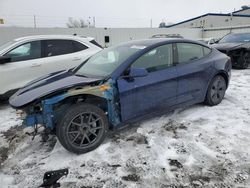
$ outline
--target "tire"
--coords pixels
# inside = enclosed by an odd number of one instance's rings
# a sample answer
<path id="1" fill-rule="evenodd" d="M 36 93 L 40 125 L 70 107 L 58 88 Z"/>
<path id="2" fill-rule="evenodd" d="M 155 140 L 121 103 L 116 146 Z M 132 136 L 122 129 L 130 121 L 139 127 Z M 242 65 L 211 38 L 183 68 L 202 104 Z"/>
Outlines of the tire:
<path id="1" fill-rule="evenodd" d="M 205 103 L 210 106 L 214 106 L 220 104 L 223 99 L 224 98 L 227 87 L 227 85 L 224 77 L 220 75 L 216 75 L 212 80 L 208 88 L 206 96 Z"/>
<path id="2" fill-rule="evenodd" d="M 238 61 L 239 61 L 237 66 L 236 67 L 236 68 L 243 69 L 247 69 L 250 63 L 250 52 L 241 52 L 240 56 Z"/>
<path id="3" fill-rule="evenodd" d="M 58 139 L 65 149 L 69 151 L 74 153 L 81 154 L 88 152 L 97 148 L 105 139 L 108 127 L 108 120 L 103 110 L 91 104 L 81 103 L 83 104 L 78 104 L 71 107 L 66 111 L 66 113 L 59 123 L 56 128 L 56 134 Z"/>

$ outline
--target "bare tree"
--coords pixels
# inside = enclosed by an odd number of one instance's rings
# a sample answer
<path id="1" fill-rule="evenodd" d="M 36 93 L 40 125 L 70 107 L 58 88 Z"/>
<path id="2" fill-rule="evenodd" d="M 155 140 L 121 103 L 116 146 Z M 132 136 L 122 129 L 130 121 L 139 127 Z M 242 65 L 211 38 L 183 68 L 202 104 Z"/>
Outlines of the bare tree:
<path id="1" fill-rule="evenodd" d="M 166 23 L 162 21 L 159 25 L 159 28 L 165 28 L 166 27 Z"/>
<path id="2" fill-rule="evenodd" d="M 67 27 L 70 28 L 81 28 L 88 27 L 88 26 L 83 19 L 75 19 L 71 17 L 68 19 Z"/>

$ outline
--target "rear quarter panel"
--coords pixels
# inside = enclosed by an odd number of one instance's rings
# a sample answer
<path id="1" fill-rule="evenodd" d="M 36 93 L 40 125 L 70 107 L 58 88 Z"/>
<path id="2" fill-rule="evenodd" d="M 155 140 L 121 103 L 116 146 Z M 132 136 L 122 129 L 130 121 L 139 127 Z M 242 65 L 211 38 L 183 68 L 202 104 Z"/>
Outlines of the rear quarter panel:
<path id="1" fill-rule="evenodd" d="M 215 53 L 214 60 L 214 64 L 215 72 L 213 77 L 212 78 L 216 75 L 218 74 L 222 74 L 226 75 L 228 83 L 228 85 L 231 77 L 231 73 L 232 65 L 230 57 L 222 53 L 215 49 L 213 49 L 214 53 Z"/>

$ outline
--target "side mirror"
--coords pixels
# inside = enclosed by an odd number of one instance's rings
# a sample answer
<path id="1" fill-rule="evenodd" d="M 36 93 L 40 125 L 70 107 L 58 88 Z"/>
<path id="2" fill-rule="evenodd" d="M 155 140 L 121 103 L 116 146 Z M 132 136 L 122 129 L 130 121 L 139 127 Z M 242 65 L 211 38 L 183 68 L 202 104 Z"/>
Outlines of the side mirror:
<path id="1" fill-rule="evenodd" d="M 217 41 L 210 41 L 208 45 L 212 45 L 217 43 Z"/>
<path id="2" fill-rule="evenodd" d="M 0 59 L 0 64 L 3 64 L 11 62 L 11 58 L 9 57 L 1 56 Z"/>
<path id="3" fill-rule="evenodd" d="M 212 44 L 218 44 L 220 40 L 221 39 L 214 39 L 212 42 Z"/>
<path id="4" fill-rule="evenodd" d="M 138 77 L 144 77 L 148 75 L 148 71 L 144 68 L 131 68 L 130 71 L 129 76 L 133 78 Z"/>

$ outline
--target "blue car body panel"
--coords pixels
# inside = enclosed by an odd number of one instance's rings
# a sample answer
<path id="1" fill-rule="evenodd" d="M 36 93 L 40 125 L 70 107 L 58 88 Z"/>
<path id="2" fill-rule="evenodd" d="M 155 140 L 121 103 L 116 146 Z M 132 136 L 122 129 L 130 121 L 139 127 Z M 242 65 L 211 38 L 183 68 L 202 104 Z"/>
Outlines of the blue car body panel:
<path id="1" fill-rule="evenodd" d="M 206 92 L 206 86 L 211 76 L 211 74 L 214 70 L 214 64 L 212 59 L 202 59 L 186 64 L 180 64 L 176 66 L 177 72 L 178 82 L 177 103 L 181 103 L 193 100 L 197 100 L 204 99 L 203 97 L 204 92 Z"/>
<path id="2" fill-rule="evenodd" d="M 177 75 L 176 66 L 163 70 L 149 73 L 146 77 L 140 77 L 136 78 L 135 77 L 133 81 L 129 81 L 125 79 L 118 79 L 117 83 L 118 87 L 120 101 L 122 121 L 126 121 L 135 117 L 150 113 L 152 111 L 159 111 L 163 110 L 172 106 L 176 103 L 177 85 Z"/>

